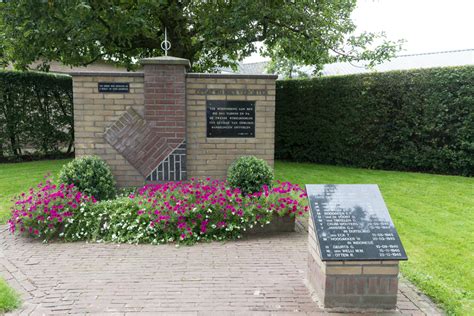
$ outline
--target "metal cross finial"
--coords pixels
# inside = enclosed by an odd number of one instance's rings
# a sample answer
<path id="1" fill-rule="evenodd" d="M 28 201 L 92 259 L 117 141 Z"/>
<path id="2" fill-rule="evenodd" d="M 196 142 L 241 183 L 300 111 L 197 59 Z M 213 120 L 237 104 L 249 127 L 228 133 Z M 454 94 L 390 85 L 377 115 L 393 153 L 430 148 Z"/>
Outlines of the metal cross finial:
<path id="1" fill-rule="evenodd" d="M 161 47 L 164 51 L 165 53 L 165 55 L 166 57 L 169 49 L 170 51 L 171 45 L 170 41 L 168 41 L 167 34 L 167 29 L 165 26 L 165 37 L 164 41 L 161 42 Z"/>

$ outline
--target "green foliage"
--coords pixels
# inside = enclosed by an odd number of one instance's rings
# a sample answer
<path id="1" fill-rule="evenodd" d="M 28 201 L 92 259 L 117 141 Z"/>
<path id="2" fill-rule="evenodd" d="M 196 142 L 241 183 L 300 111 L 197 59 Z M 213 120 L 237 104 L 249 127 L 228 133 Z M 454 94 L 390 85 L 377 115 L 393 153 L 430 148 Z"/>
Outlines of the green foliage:
<path id="1" fill-rule="evenodd" d="M 68 153 L 72 151 L 73 145 L 73 120 L 72 81 L 69 76 L 48 74 L 32 72 L 0 71 L 0 158 L 13 156 L 17 158 L 30 154 L 51 155 L 59 153 L 62 148 L 66 147 Z"/>
<path id="2" fill-rule="evenodd" d="M 138 216 L 139 204 L 135 201 L 127 197 L 120 197 L 113 200 L 107 200 L 101 201 L 93 205 L 83 206 L 75 212 L 74 217 L 66 221 L 64 232 L 61 236 L 66 240 L 71 241 L 84 240 L 125 242 L 135 243 L 147 241 L 150 242 L 149 238 L 156 238 L 156 236 L 152 236 L 153 230 L 150 226 L 148 221 L 142 217 Z"/>
<path id="3" fill-rule="evenodd" d="M 8 312 L 17 308 L 21 305 L 21 301 L 19 295 L 11 288 L 8 285 L 1 277 L 0 279 L 0 313 Z"/>
<path id="4" fill-rule="evenodd" d="M 271 186 L 272 182 L 274 178 L 273 171 L 266 161 L 253 156 L 243 156 L 234 161 L 228 170 L 227 180 L 230 185 L 235 188 L 239 188 L 244 194 L 249 194 L 257 192 L 261 190 L 263 185 Z"/>
<path id="5" fill-rule="evenodd" d="M 297 64 L 292 60 L 278 55 L 275 55 L 268 64 L 266 69 L 268 73 L 281 75 L 285 79 L 291 79 L 295 77 L 302 78 L 307 78 L 310 76 L 305 72 L 304 72 L 301 66 Z"/>
<path id="6" fill-rule="evenodd" d="M 84 156 L 75 159 L 63 167 L 59 174 L 59 179 L 62 183 L 69 184 L 73 184 L 80 191 L 99 200 L 115 197 L 116 193 L 115 181 L 110 168 L 103 160 L 96 156 Z"/>
<path id="7" fill-rule="evenodd" d="M 345 76 L 326 77 L 308 80 L 290 80 L 277 82 L 276 113 L 276 158 L 289 160 L 384 169 L 422 171 L 447 174 L 474 175 L 474 66 L 466 67 L 440 68 Z"/>
<path id="8" fill-rule="evenodd" d="M 168 28 L 168 37 L 172 45 L 169 55 L 190 59 L 194 71 L 212 70 L 219 66 L 235 66 L 236 62 L 258 50 L 257 43 L 262 41 L 266 47 L 260 51 L 271 57 L 284 57 L 300 64 L 320 65 L 336 60 L 367 60 L 378 61 L 391 57 L 398 48 L 398 43 L 383 40 L 385 35 L 368 33 L 352 35 L 356 28 L 350 17 L 356 5 L 356 0 L 310 1 L 256 1 L 250 0 L 226 1 L 149 1 L 75 0 L 71 1 L 7 1 L 0 10 L 0 40 L 0 59 L 3 51 L 4 59 L 12 62 L 21 69 L 40 59 L 46 62 L 58 60 L 68 65 L 86 65 L 100 59 L 116 61 L 131 68 L 135 67 L 137 59 L 164 54 L 159 45 L 163 39 L 164 27 Z"/>

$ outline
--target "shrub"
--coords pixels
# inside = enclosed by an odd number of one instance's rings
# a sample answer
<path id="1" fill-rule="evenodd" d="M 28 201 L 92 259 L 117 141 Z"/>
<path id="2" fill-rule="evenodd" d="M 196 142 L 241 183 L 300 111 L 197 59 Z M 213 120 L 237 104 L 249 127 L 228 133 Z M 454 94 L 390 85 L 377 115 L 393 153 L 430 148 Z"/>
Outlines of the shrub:
<path id="1" fill-rule="evenodd" d="M 18 196 L 12 210 L 12 215 L 9 221 L 9 225 L 11 232 L 18 231 L 37 238 L 50 239 L 58 236 L 63 229 L 66 220 L 73 217 L 75 210 L 88 204 L 96 202 L 95 200 L 83 194 L 72 185 L 68 185 L 62 184 L 58 186 L 54 184 L 48 179 L 44 183 L 40 183 L 36 188 L 32 188 L 26 193 L 22 193 Z"/>
<path id="2" fill-rule="evenodd" d="M 59 156 L 60 152 L 66 150 L 68 154 L 73 151 L 73 104 L 72 81 L 71 76 L 36 72 L 0 71 L 0 159 L 19 159 L 32 154 L 36 156 Z"/>
<path id="3" fill-rule="evenodd" d="M 252 156 L 244 156 L 237 159 L 229 168 L 227 178 L 229 184 L 234 188 L 238 188 L 245 194 L 249 194 L 260 191 L 264 185 L 270 186 L 273 180 L 273 172 L 270 166 L 266 162 L 265 160 Z"/>
<path id="4" fill-rule="evenodd" d="M 273 217 L 288 215 L 292 216 L 301 215 L 308 211 L 305 191 L 298 186 L 287 182 L 278 184 L 272 188 L 264 185 L 261 191 L 243 196 L 239 189 L 231 189 L 226 182 L 215 180 L 197 181 L 192 179 L 189 183 L 174 182 L 144 186 L 128 197 L 123 197 L 113 200 L 94 203 L 82 203 L 64 221 L 64 225 L 59 237 L 69 241 L 82 240 L 156 244 L 174 242 L 192 244 L 199 241 L 222 240 L 240 238 L 243 232 L 257 225 L 263 226 L 270 223 Z M 33 236 L 44 236 L 41 234 Z"/>
<path id="5" fill-rule="evenodd" d="M 84 157 L 77 158 L 64 166 L 60 172 L 59 178 L 62 183 L 68 184 L 72 184 L 84 193 L 90 195 L 99 200 L 102 200 L 115 197 L 116 190 L 114 178 L 110 169 L 106 162 L 96 156 L 82 156 Z"/>
<path id="6" fill-rule="evenodd" d="M 406 170 L 465 175 L 470 176 L 474 175 L 474 66 L 463 67 L 424 69 L 309 79 L 278 81 L 276 93 L 276 158 L 297 161 L 396 170 Z"/>

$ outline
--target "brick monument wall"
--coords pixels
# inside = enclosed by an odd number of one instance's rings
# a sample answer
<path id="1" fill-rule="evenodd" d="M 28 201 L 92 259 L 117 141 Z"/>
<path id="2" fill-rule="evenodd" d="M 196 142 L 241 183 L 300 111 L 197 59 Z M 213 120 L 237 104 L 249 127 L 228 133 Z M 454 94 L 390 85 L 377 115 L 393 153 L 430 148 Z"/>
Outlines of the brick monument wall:
<path id="1" fill-rule="evenodd" d="M 110 166 L 119 186 L 139 186 L 147 182 L 184 180 L 193 177 L 225 178 L 228 166 L 238 157 L 244 155 L 253 155 L 265 159 L 272 167 L 274 162 L 275 76 L 203 74 L 186 73 L 190 61 L 172 57 L 161 57 L 142 60 L 144 72 L 91 73 L 73 73 L 75 140 L 76 156 L 89 155 L 97 155 L 104 159 Z M 206 132 L 206 102 L 216 100 L 227 101 L 255 101 L 255 136 L 244 138 L 208 138 Z M 98 84 L 105 83 L 129 84 L 129 92 L 99 92 Z"/>
<path id="2" fill-rule="evenodd" d="M 228 75 L 220 74 L 187 74 L 186 83 L 187 109 L 188 168 L 188 177 L 202 177 L 225 178 L 228 166 L 238 157 L 244 155 L 253 155 L 266 160 L 273 168 L 274 162 L 275 92 L 275 76 Z M 255 101 L 255 119 L 256 125 L 254 138 L 206 138 L 206 102 L 210 100 L 220 100 Z"/>
<path id="3" fill-rule="evenodd" d="M 87 155 L 97 155 L 104 159 L 110 166 L 119 186 L 137 186 L 143 184 L 143 176 L 113 147 L 105 140 L 104 135 L 107 129 L 124 115 L 129 109 L 143 116 L 144 112 L 144 80 L 143 73 L 75 73 L 73 77 L 74 118 L 75 148 L 76 157 Z M 98 82 L 129 82 L 130 89 L 129 93 L 114 93 L 106 94 L 98 92 Z"/>

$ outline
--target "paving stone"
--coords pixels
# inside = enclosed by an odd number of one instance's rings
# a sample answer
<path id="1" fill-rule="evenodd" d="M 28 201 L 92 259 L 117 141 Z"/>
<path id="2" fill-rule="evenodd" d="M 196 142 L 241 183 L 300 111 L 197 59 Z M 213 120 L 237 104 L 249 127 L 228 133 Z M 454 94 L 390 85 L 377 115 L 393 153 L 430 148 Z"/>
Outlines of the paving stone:
<path id="1" fill-rule="evenodd" d="M 97 314 L 102 315 L 154 315 L 158 314 L 185 315 L 297 315 L 354 314 L 353 311 L 323 310 L 305 286 L 307 259 L 307 237 L 304 228 L 299 232 L 253 237 L 237 241 L 206 243 L 188 247 L 115 244 L 73 243 L 44 243 L 32 241 L 23 237 L 13 236 L 0 226 L 0 251 L 5 255 L 0 260 L 0 274 L 8 277 L 8 283 L 21 289 L 24 305 L 11 315 Z M 440 314 L 439 309 L 403 278 L 400 283 L 399 302 L 397 311 L 376 312 L 383 315 L 418 314 L 433 315 Z"/>

